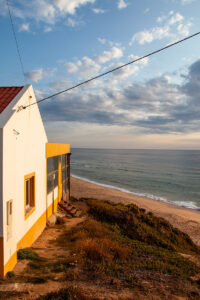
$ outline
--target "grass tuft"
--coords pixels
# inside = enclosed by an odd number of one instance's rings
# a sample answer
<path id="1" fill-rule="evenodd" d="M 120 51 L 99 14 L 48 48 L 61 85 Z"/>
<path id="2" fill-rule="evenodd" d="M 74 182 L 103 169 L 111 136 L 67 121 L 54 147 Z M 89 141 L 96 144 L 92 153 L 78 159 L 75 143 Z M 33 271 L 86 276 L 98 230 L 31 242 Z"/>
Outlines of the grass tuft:
<path id="1" fill-rule="evenodd" d="M 99 239 L 95 238 L 82 239 L 77 242 L 75 246 L 77 252 L 81 251 L 82 255 L 91 260 L 98 262 L 111 262 L 111 261 L 120 259 L 123 260 L 128 258 L 130 253 L 130 250 L 126 247 L 122 247 L 117 243 L 116 242 L 104 237 L 104 238 Z"/>
<path id="2" fill-rule="evenodd" d="M 12 278 L 16 277 L 16 276 L 15 272 L 11 271 L 9 271 L 9 273 L 8 271 L 6 275 L 7 277 L 8 278 Z"/>
<path id="3" fill-rule="evenodd" d="M 75 287 L 72 286 L 67 288 L 59 290 L 58 292 L 50 293 L 44 296 L 39 297 L 38 300 L 73 300 L 86 300 L 90 299 L 82 292 L 80 288 L 78 289 Z"/>
<path id="4" fill-rule="evenodd" d="M 20 260 L 25 260 L 23 259 L 32 260 L 40 260 L 40 258 L 38 254 L 31 249 L 27 248 L 23 249 L 18 250 L 17 254 L 17 258 Z"/>
<path id="5" fill-rule="evenodd" d="M 43 284 L 47 282 L 48 280 L 53 279 L 53 276 L 44 276 L 40 275 L 42 276 L 29 277 L 27 278 L 27 282 L 35 284 Z"/>

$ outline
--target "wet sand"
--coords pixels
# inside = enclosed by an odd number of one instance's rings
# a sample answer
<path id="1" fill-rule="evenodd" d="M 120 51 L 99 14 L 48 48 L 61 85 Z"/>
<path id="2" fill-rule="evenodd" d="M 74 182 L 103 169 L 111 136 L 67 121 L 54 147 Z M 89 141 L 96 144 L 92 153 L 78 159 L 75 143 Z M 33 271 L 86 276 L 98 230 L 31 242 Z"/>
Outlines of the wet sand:
<path id="1" fill-rule="evenodd" d="M 169 203 L 165 203 L 134 195 L 105 187 L 75 178 L 71 176 L 71 196 L 77 198 L 81 198 L 83 197 L 88 198 L 92 198 L 102 200 L 110 200 L 114 202 L 121 202 L 125 204 L 134 203 L 140 207 L 152 212 L 156 215 L 164 218 L 169 221 L 172 225 L 181 230 L 189 235 L 196 244 L 200 245 L 200 211 L 197 211 L 177 206 Z"/>

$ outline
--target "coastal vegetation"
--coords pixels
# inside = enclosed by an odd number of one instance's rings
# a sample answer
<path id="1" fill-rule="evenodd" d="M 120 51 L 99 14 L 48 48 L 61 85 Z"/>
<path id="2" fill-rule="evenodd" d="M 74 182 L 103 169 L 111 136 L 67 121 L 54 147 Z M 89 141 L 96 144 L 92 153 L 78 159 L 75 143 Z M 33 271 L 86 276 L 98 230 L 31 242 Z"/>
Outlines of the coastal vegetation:
<path id="1" fill-rule="evenodd" d="M 63 260 L 59 262 L 57 270 L 64 271 L 68 278 L 80 279 L 95 282 L 101 282 L 102 285 L 108 285 L 108 283 L 118 289 L 124 287 L 134 291 L 147 297 L 150 290 L 164 298 L 165 290 L 170 284 L 170 289 L 167 293 L 178 295 L 186 295 L 192 299 L 197 299 L 200 295 L 199 282 L 193 278 L 200 272 L 198 266 L 187 258 L 181 254 L 199 256 L 200 250 L 192 241 L 188 235 L 175 228 L 168 222 L 149 213 L 133 204 L 129 205 L 118 204 L 108 201 L 100 201 L 93 199 L 82 199 L 81 201 L 87 204 L 89 218 L 84 222 L 75 227 L 71 230 L 61 235 L 58 241 L 59 245 L 69 248 L 74 257 L 74 261 Z M 65 289 L 56 295 L 63 299 L 84 299 L 81 291 Z M 55 294 L 50 294 L 39 299 L 54 299 Z M 62 295 L 68 295 L 69 298 L 62 298 Z"/>
<path id="2" fill-rule="evenodd" d="M 82 218 L 78 225 L 74 226 L 69 230 L 62 224 L 55 224 L 54 229 L 60 234 L 49 242 L 55 251 L 62 249 L 62 255 L 55 256 L 54 259 L 42 256 L 37 253 L 37 249 L 27 249 L 18 251 L 18 258 L 28 261 L 24 274 L 10 279 L 42 286 L 50 285 L 59 280 L 63 287 L 39 297 L 40 300 L 67 299 L 73 300 L 98 299 L 104 299 L 102 295 L 106 294 L 107 299 L 112 296 L 116 299 L 178 299 L 183 296 L 187 299 L 200 299 L 200 269 L 198 263 L 200 255 L 200 248 L 194 244 L 188 235 L 173 227 L 169 222 L 133 205 L 116 204 L 107 200 L 103 201 L 83 198 L 78 200 L 73 199 L 74 205 L 80 205 L 85 208 L 86 217 Z"/>

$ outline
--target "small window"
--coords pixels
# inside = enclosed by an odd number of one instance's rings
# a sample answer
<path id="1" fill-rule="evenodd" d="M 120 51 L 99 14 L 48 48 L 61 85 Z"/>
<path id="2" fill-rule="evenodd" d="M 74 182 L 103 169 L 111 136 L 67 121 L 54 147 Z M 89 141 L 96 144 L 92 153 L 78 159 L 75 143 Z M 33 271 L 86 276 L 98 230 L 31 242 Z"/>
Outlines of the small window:
<path id="1" fill-rule="evenodd" d="M 6 208 L 7 212 L 7 223 L 6 221 L 7 225 L 7 240 L 9 240 L 12 236 L 12 210 L 13 200 L 9 200 L 9 202 L 8 200 L 6 204 L 7 210 Z"/>
<path id="2" fill-rule="evenodd" d="M 33 173 L 26 176 L 25 177 L 25 218 L 26 218 L 32 213 L 34 208 L 35 208 L 35 174 Z"/>

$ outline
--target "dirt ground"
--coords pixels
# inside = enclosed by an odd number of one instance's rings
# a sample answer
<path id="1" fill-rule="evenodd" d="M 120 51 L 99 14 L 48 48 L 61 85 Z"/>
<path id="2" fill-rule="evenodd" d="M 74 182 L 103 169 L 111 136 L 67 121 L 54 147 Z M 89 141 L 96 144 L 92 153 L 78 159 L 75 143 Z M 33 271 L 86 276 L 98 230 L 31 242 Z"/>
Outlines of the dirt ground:
<path id="1" fill-rule="evenodd" d="M 40 284 L 22 283 L 20 279 L 24 276 L 31 275 L 26 273 L 27 266 L 29 262 L 28 260 L 19 260 L 15 267 L 13 271 L 16 275 L 16 278 L 6 279 L 0 283 L 0 299 L 37 299 L 41 295 L 46 294 L 50 292 L 57 291 L 65 286 L 67 286 L 67 282 L 64 281 L 63 274 L 56 274 L 53 280 L 47 281 L 46 283 Z M 31 247 L 39 256 L 48 260 L 52 262 L 56 260 L 60 257 L 65 257 L 69 256 L 69 251 L 58 246 L 53 242 L 62 234 L 64 230 L 69 231 L 75 226 L 86 219 L 83 217 L 81 218 L 73 218 L 67 219 L 65 224 L 64 224 L 58 228 L 58 226 L 46 227 L 44 231 Z M 16 292 L 16 295 L 12 296 L 12 292 Z M 21 295 L 17 295 L 18 292 L 23 294 Z M 17 279 L 17 278 L 19 277 L 19 283 Z M 8 295 L 11 294 L 11 296 Z"/>
<path id="2" fill-rule="evenodd" d="M 152 299 L 144 296 L 139 295 L 127 288 L 120 289 L 117 283 L 113 285 L 108 284 L 108 286 L 101 286 L 101 283 L 84 281 L 74 277 L 75 270 L 73 268 L 73 276 L 66 279 L 65 273 L 52 273 L 52 279 L 50 279 L 46 282 L 41 284 L 35 284 L 26 282 L 26 279 L 36 274 L 29 274 L 28 264 L 29 260 L 19 260 L 13 271 L 17 277 L 11 278 L 7 278 L 0 282 L 0 299 L 25 299 L 29 300 L 37 299 L 41 296 L 51 292 L 56 292 L 63 288 L 65 288 L 72 285 L 79 288 L 83 291 L 85 291 L 85 295 L 88 295 L 88 299 L 120 300 L 137 299 L 139 300 Z M 66 248 L 60 246 L 54 242 L 61 237 L 63 233 L 69 231 L 78 224 L 86 220 L 86 216 L 79 218 L 67 218 L 65 224 L 52 226 L 46 228 L 41 235 L 30 248 L 40 256 L 40 257 L 45 259 L 52 263 L 58 261 L 56 260 L 69 257 L 70 251 Z M 36 273 L 40 272 L 40 267 L 37 268 Z M 151 298 L 155 299 L 159 298 Z"/>
<path id="3" fill-rule="evenodd" d="M 64 217 L 65 224 L 58 224 L 47 227 L 31 247 L 31 249 L 43 259 L 45 259 L 45 263 L 38 263 L 30 268 L 30 260 L 19 260 L 13 271 L 15 275 L 15 277 L 0 281 L 0 299 L 25 299 L 30 300 L 36 299 L 51 292 L 56 292 L 64 288 L 72 286 L 81 290 L 88 300 L 162 300 L 190 300 L 185 297 L 172 296 L 169 290 L 169 295 L 167 295 L 166 287 L 163 286 L 163 297 L 158 296 L 153 294 L 153 286 L 151 292 L 151 286 L 148 287 L 148 292 L 146 295 L 128 287 L 122 287 L 119 281 L 115 281 L 111 283 L 110 279 L 109 281 L 103 284 L 100 279 L 98 280 L 88 279 L 83 270 L 78 269 L 75 265 L 66 272 L 62 271 L 57 272 L 52 270 L 52 268 L 48 268 L 46 273 L 46 266 L 58 266 L 60 261 L 68 259 L 69 261 L 75 261 L 75 257 L 73 257 L 69 247 L 59 242 L 63 235 L 72 230 L 76 226 L 87 219 L 87 215 L 80 218 L 74 218 Z M 42 278 L 46 278 L 45 282 L 34 283 L 30 280 L 42 275 Z M 76 202 L 76 206 L 81 209 L 86 213 L 87 209 L 83 202 Z"/>

